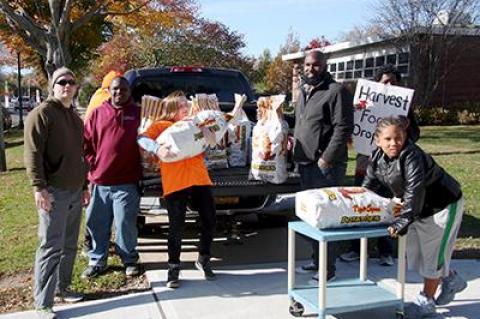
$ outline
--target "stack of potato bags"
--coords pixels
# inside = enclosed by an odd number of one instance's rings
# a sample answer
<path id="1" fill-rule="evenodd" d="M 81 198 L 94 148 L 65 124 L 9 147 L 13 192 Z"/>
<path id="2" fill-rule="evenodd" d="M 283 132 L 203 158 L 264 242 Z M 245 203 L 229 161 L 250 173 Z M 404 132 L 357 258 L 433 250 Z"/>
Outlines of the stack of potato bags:
<path id="1" fill-rule="evenodd" d="M 295 208 L 296 215 L 301 219 L 312 226 L 320 229 L 331 228 L 343 228 L 357 226 L 376 226 L 393 223 L 394 217 L 394 211 L 398 206 L 398 199 L 395 198 L 391 199 L 382 197 L 371 191 L 362 187 L 331 187 L 327 188 L 313 189 L 296 193 Z"/>
<path id="2" fill-rule="evenodd" d="M 192 114 L 195 114 L 175 123 L 167 129 L 157 138 L 157 142 L 162 147 L 167 148 L 172 156 L 160 159 L 165 162 L 173 162 L 196 156 L 206 151 L 211 144 L 204 135 L 203 130 L 206 129 L 213 135 L 214 143 L 218 143 L 224 138 L 228 125 L 237 114 L 242 107 L 246 100 L 246 95 L 235 94 L 235 107 L 230 113 L 224 113 L 218 110 L 209 109 L 207 110 L 196 110 L 193 108 L 201 107 L 203 101 L 196 105 L 192 101 Z"/>
<path id="3" fill-rule="evenodd" d="M 277 184 L 284 183 L 288 176 L 287 168 L 288 123 L 283 119 L 282 105 L 285 99 L 285 95 L 275 95 L 277 96 L 261 97 L 257 103 L 257 123 L 253 129 L 252 138 L 252 156 L 250 172 L 250 178 L 256 180 L 261 180 Z"/>
<path id="4" fill-rule="evenodd" d="M 157 120 L 160 115 L 160 107 L 161 99 L 153 96 L 146 95 L 142 97 L 141 106 L 141 122 L 140 126 L 138 130 L 139 135 L 145 132 L 151 124 Z M 158 175 L 159 169 L 158 160 L 157 156 L 146 151 L 139 147 L 140 151 L 142 164 L 143 174 L 145 176 L 154 175 Z"/>

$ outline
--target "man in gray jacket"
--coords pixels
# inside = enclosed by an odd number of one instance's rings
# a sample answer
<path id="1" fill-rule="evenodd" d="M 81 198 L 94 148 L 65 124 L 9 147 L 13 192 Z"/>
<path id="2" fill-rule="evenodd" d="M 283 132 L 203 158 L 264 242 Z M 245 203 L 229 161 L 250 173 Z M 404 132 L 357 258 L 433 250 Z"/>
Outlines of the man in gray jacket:
<path id="1" fill-rule="evenodd" d="M 307 55 L 304 62 L 304 83 L 301 87 L 295 111 L 295 128 L 294 161 L 298 163 L 302 190 L 342 185 L 345 176 L 348 155 L 347 142 L 353 131 L 353 96 L 340 84 L 335 82 L 326 70 L 326 56 L 319 51 L 310 51 Z M 313 249 L 312 262 L 297 268 L 297 273 L 318 272 L 318 242 L 312 241 Z M 333 279 L 335 275 L 335 262 L 336 256 L 332 245 L 330 243 L 328 253 L 327 280 Z M 318 273 L 312 278 L 318 280 Z"/>

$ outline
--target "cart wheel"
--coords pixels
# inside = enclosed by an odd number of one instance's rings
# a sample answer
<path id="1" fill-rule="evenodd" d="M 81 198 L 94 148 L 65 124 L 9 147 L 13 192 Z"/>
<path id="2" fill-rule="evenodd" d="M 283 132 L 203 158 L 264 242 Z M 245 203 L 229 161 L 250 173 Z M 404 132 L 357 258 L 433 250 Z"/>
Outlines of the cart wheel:
<path id="1" fill-rule="evenodd" d="M 295 317 L 301 317 L 303 314 L 305 310 L 304 306 L 300 303 L 295 301 L 292 301 L 291 305 L 289 307 L 289 313 Z"/>

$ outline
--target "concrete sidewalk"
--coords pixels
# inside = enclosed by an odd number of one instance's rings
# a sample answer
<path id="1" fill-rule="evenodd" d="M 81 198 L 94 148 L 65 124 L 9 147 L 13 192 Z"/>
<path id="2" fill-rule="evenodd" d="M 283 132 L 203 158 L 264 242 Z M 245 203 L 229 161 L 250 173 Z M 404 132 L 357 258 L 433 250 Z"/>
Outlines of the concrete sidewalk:
<path id="1" fill-rule="evenodd" d="M 241 318 L 288 319 L 294 318 L 289 312 L 289 299 L 287 295 L 287 263 L 269 264 L 222 268 L 217 271 L 218 280 L 211 282 L 203 280 L 200 275 L 199 271 L 191 269 L 182 271 L 181 276 L 181 287 L 176 290 L 165 288 L 166 270 L 150 271 L 146 274 L 166 318 L 171 319 L 186 319 L 190 318 L 203 319 L 237 319 Z M 439 307 L 439 318 L 480 318 L 480 262 L 476 260 L 454 260 L 451 265 L 470 283 L 466 290 L 456 296 L 456 301 L 445 307 Z M 396 267 L 385 267 L 378 265 L 377 259 L 370 259 L 368 267 L 369 280 L 377 281 L 394 291 L 395 285 Z M 351 319 L 395 318 L 395 308 L 381 308 L 373 310 L 331 316 L 327 318 Z M 411 301 L 420 290 L 422 286 L 422 278 L 411 272 L 407 272 L 406 301 Z M 337 261 L 337 277 L 344 278 L 358 276 L 359 262 L 349 264 Z M 301 284 L 309 284 L 310 275 L 297 275 L 297 282 Z M 307 308 L 304 317 L 314 318 L 317 316 Z"/>
<path id="2" fill-rule="evenodd" d="M 152 291 L 81 303 L 69 306 L 65 305 L 55 308 L 60 319 L 77 318 L 111 319 L 116 318 L 155 319 L 241 319 L 249 318 L 272 319 L 293 319 L 288 310 L 289 300 L 287 293 L 287 272 L 286 263 L 247 265 L 217 269 L 218 280 L 211 282 L 203 280 L 190 262 L 184 266 L 192 268 L 181 271 L 181 287 L 176 290 L 165 288 L 166 270 L 149 270 L 146 274 L 151 285 Z M 454 260 L 451 265 L 467 280 L 469 285 L 465 291 L 457 295 L 456 300 L 447 307 L 439 307 L 439 318 L 451 318 L 474 319 L 480 318 L 480 260 Z M 378 265 L 377 260 L 370 258 L 368 266 L 369 279 L 380 282 L 393 290 L 396 267 L 383 267 Z M 395 318 L 394 308 L 382 308 L 366 311 L 331 316 L 327 318 L 349 319 Z M 407 272 L 406 301 L 411 301 L 421 288 L 421 278 L 411 272 Z M 358 262 L 349 264 L 337 261 L 337 277 L 358 277 Z M 13 314 L 0 315 L 0 319 L 35 319 L 33 311 L 11 313 Z M 297 275 L 297 282 L 304 284 L 309 283 L 310 275 Z M 317 316 L 307 308 L 304 317 L 313 319 Z"/>
<path id="3" fill-rule="evenodd" d="M 92 301 L 82 302 L 70 305 L 62 305 L 54 308 L 59 319 L 73 318 L 80 319 L 127 319 L 131 318 L 140 319 L 154 319 L 163 318 L 154 295 L 150 291 L 145 292 L 120 296 L 112 298 Z M 36 319 L 34 311 L 27 311 L 25 312 L 20 312 L 3 315 L 0 315 L 0 319 Z"/>

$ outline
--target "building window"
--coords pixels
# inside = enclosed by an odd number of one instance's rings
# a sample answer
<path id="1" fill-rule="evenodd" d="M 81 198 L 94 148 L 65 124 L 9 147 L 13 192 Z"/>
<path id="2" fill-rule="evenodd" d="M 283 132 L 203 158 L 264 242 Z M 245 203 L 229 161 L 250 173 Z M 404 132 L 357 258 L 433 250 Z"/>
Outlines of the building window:
<path id="1" fill-rule="evenodd" d="M 353 70 L 354 62 L 355 61 L 348 61 L 347 64 L 346 69 L 349 70 Z"/>
<path id="2" fill-rule="evenodd" d="M 339 64 L 338 62 L 338 71 L 344 71 L 345 69 L 345 64 L 344 62 L 340 62 Z"/>
<path id="3" fill-rule="evenodd" d="M 337 73 L 337 79 L 344 79 L 345 77 L 345 72 L 341 72 Z"/>
<path id="4" fill-rule="evenodd" d="M 363 77 L 362 76 L 362 71 L 360 70 L 356 71 L 354 71 L 354 77 L 355 79 Z"/>
<path id="5" fill-rule="evenodd" d="M 404 53 L 399 53 L 398 56 L 398 64 L 408 64 L 409 60 L 409 53 L 407 52 L 402 52 Z"/>
<path id="6" fill-rule="evenodd" d="M 365 67 L 368 68 L 374 67 L 374 58 L 367 58 L 365 61 Z"/>
<path id="7" fill-rule="evenodd" d="M 376 67 L 383 66 L 385 63 L 385 56 L 379 56 L 381 57 L 376 57 L 375 60 L 375 65 Z"/>
<path id="8" fill-rule="evenodd" d="M 364 68 L 363 67 L 363 60 L 355 60 L 355 68 L 356 70 Z"/>
<path id="9" fill-rule="evenodd" d="M 406 74 L 408 74 L 408 65 L 399 65 L 397 68 L 398 72 L 405 75 Z"/>
<path id="10" fill-rule="evenodd" d="M 345 72 L 345 78 L 348 79 L 352 79 L 353 77 L 353 72 L 349 71 L 351 72 Z"/>
<path id="11" fill-rule="evenodd" d="M 387 63 L 390 64 L 394 65 L 394 67 L 397 63 L 397 55 L 395 54 L 391 54 L 387 56 Z"/>
<path id="12" fill-rule="evenodd" d="M 330 72 L 336 72 L 336 64 L 334 63 L 329 65 L 330 69 Z"/>
<path id="13" fill-rule="evenodd" d="M 364 72 L 364 77 L 367 78 L 373 78 L 373 69 L 365 69 Z"/>
<path id="14" fill-rule="evenodd" d="M 331 73 L 332 79 L 335 79 L 336 77 L 336 73 Z"/>

